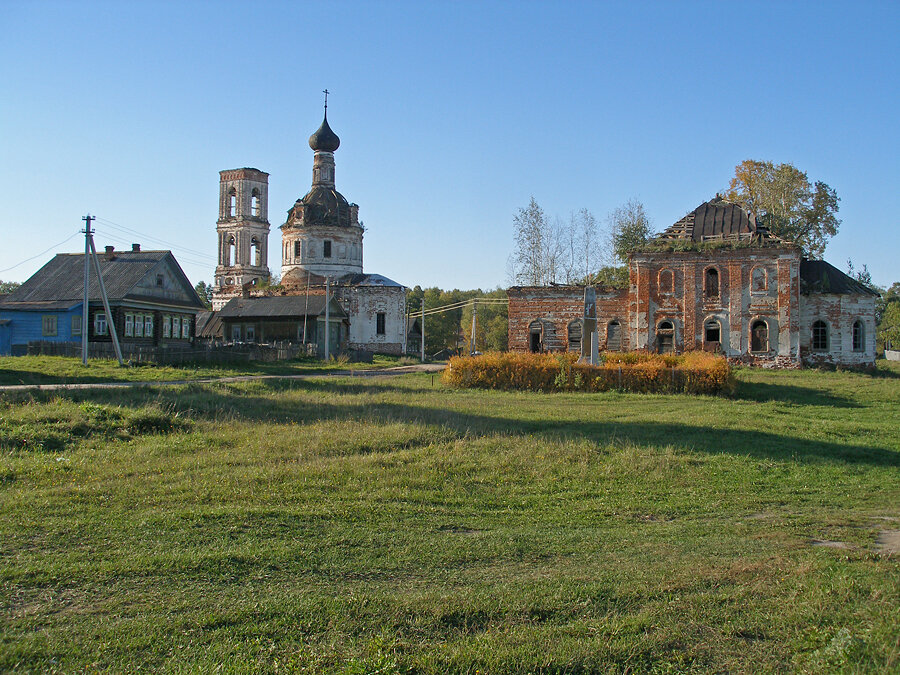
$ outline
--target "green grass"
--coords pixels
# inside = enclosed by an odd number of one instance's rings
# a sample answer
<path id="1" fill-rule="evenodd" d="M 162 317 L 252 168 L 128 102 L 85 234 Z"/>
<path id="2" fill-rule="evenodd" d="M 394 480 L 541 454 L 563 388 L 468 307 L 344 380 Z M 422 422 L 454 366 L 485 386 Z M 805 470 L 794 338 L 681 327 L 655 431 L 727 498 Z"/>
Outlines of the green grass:
<path id="1" fill-rule="evenodd" d="M 119 366 L 115 360 L 91 359 L 87 367 L 83 365 L 80 359 L 68 357 L 44 356 L 0 357 L 0 385 L 27 385 L 114 382 L 149 382 L 178 381 L 253 375 L 291 375 L 324 372 L 339 370 L 363 370 L 400 365 L 410 360 L 384 355 L 375 355 L 372 363 L 351 363 L 340 360 L 333 360 L 328 363 L 315 359 L 307 358 L 269 363 L 241 361 L 222 364 L 201 363 L 172 366 L 141 364 Z"/>
<path id="2" fill-rule="evenodd" d="M 900 530 L 900 368 L 883 365 L 877 374 L 738 371 L 739 391 L 733 398 L 621 394 L 550 394 L 448 390 L 427 375 L 385 379 L 301 380 L 179 386 L 132 390 L 15 393 L 0 399 L 0 671 L 67 672 L 94 671 L 420 673 L 759 672 L 888 672 L 900 669 L 900 561 L 875 543 L 886 532 Z"/>

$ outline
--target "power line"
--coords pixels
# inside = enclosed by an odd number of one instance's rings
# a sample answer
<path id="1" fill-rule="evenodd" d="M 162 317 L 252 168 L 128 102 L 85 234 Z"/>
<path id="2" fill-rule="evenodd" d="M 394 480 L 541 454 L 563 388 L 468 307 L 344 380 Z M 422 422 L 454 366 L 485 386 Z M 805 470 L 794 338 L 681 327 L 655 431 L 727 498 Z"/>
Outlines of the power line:
<path id="1" fill-rule="evenodd" d="M 10 267 L 0 270 L 0 273 L 4 273 L 42 256 L 56 248 L 61 246 L 80 234 L 80 231 L 77 231 L 63 241 L 56 244 L 36 255 L 26 259 Z"/>
<path id="2" fill-rule="evenodd" d="M 216 260 L 215 256 L 176 244 L 122 225 L 101 217 L 97 217 L 97 220 L 115 229 L 161 244 L 171 249 L 176 250 L 211 260 Z"/>
<path id="3" fill-rule="evenodd" d="M 128 239 L 124 239 L 119 236 L 110 233 L 103 230 L 94 229 L 93 232 L 98 235 L 102 234 L 103 238 L 112 242 L 126 246 L 127 246 L 131 243 Z M 192 255 L 179 252 L 179 260 L 197 265 L 208 265 L 208 261 L 195 259 Z"/>

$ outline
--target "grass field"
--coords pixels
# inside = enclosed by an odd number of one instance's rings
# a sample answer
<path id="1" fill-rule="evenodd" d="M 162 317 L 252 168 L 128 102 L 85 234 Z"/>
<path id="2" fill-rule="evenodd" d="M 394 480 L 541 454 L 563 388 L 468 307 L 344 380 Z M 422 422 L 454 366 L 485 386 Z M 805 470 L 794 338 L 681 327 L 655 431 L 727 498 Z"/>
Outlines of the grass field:
<path id="1" fill-rule="evenodd" d="M 178 366 L 169 366 L 142 364 L 119 366 L 115 360 L 92 359 L 85 367 L 79 358 L 47 356 L 0 357 L 0 385 L 34 385 L 112 382 L 152 382 L 194 380 L 251 375 L 289 375 L 327 372 L 337 370 L 362 370 L 399 365 L 404 362 L 416 360 L 376 355 L 372 363 L 351 363 L 344 360 L 327 363 L 311 358 L 266 363 L 244 361 L 222 364 L 190 364 Z"/>
<path id="2" fill-rule="evenodd" d="M 877 374 L 739 371 L 739 392 L 731 399 L 677 395 L 517 393 L 445 389 L 429 376 L 186 385 L 135 390 L 19 393 L 0 397 L 0 671 L 81 672 L 591 673 L 596 672 L 896 672 L 900 667 L 900 556 L 890 553 L 900 530 L 900 368 L 883 366 Z"/>

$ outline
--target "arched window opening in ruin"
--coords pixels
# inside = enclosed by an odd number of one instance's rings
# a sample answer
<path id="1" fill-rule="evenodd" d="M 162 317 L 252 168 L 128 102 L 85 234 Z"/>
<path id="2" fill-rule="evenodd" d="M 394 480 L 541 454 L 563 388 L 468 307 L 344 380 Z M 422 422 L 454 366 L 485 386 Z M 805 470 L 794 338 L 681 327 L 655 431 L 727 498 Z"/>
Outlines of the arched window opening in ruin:
<path id="1" fill-rule="evenodd" d="M 234 217 L 236 214 L 236 190 L 233 186 L 228 193 L 228 217 Z"/>
<path id="2" fill-rule="evenodd" d="M 294 245 L 294 255 L 295 259 L 302 259 L 302 245 L 300 240 L 295 240 Z"/>
<path id="3" fill-rule="evenodd" d="M 251 212 L 252 216 L 256 217 L 260 217 L 261 213 L 260 204 L 260 196 L 258 188 L 253 188 L 251 195 Z"/>
<path id="4" fill-rule="evenodd" d="M 668 269 L 660 270 L 658 282 L 660 293 L 674 293 L 674 275 L 672 270 Z"/>
<path id="5" fill-rule="evenodd" d="M 610 351 L 621 351 L 622 346 L 621 341 L 621 327 L 619 321 L 614 320 L 607 323 L 607 332 L 606 349 Z"/>
<path id="6" fill-rule="evenodd" d="M 750 346 L 751 352 L 765 352 L 769 351 L 768 325 L 766 321 L 762 320 L 756 320 L 751 325 Z"/>
<path id="7" fill-rule="evenodd" d="M 235 254 L 236 244 L 234 236 L 230 236 L 228 240 L 226 247 L 226 255 L 225 266 L 231 266 L 236 263 Z"/>
<path id="8" fill-rule="evenodd" d="M 713 299 L 718 299 L 720 294 L 719 281 L 719 273 L 717 269 L 713 268 L 706 269 L 705 278 L 705 294 L 706 298 Z"/>
<path id="9" fill-rule="evenodd" d="M 854 322 L 852 329 L 852 347 L 853 351 L 861 352 L 865 350 L 865 331 L 863 322 L 859 319 Z"/>
<path id="10" fill-rule="evenodd" d="M 815 351 L 828 351 L 828 326 L 824 321 L 818 320 L 813 322 L 811 330 L 811 349 Z"/>
<path id="11" fill-rule="evenodd" d="M 674 324 L 670 321 L 661 321 L 657 327 L 657 347 L 659 353 L 674 353 Z"/>
<path id="12" fill-rule="evenodd" d="M 541 322 L 536 320 L 529 325 L 529 350 L 533 353 L 541 353 L 543 350 L 542 338 L 543 328 Z"/>
<path id="13" fill-rule="evenodd" d="M 574 320 L 568 324 L 568 351 L 581 353 L 582 338 L 583 334 L 581 320 Z"/>
<path id="14" fill-rule="evenodd" d="M 262 263 L 261 258 L 261 247 L 259 241 L 256 237 L 253 237 L 250 242 L 251 246 L 251 261 L 254 266 L 261 266 Z"/>
<path id="15" fill-rule="evenodd" d="M 751 273 L 751 292 L 756 293 L 765 293 L 768 289 L 766 268 L 761 267 L 754 267 Z"/>
<path id="16" fill-rule="evenodd" d="M 330 258 L 332 255 L 332 242 L 329 240 L 325 240 L 323 246 L 323 258 Z"/>
<path id="17" fill-rule="evenodd" d="M 721 343 L 721 335 L 722 331 L 720 322 L 715 319 L 710 319 L 705 322 L 704 327 L 704 342 L 710 346 L 714 346 Z"/>

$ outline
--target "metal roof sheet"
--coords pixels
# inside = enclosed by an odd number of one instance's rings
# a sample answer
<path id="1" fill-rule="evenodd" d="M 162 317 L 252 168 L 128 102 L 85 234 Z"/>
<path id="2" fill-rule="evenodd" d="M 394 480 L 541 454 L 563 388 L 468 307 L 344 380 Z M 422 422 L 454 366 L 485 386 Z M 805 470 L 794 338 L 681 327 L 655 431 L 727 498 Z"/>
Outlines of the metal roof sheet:
<path id="1" fill-rule="evenodd" d="M 33 275 L 5 298 L 4 303 L 78 301 L 83 300 L 84 254 L 57 254 Z M 202 304 L 170 251 L 115 251 L 112 257 L 98 252 L 98 259 L 108 297 L 112 301 L 120 301 L 126 298 L 151 271 L 162 261 L 169 257 L 173 269 L 179 277 L 186 291 L 197 302 L 189 302 L 185 306 L 202 308 Z M 100 301 L 101 297 L 95 266 L 91 264 L 89 270 L 89 301 Z M 139 291 L 133 296 L 152 302 L 164 302 L 168 304 L 186 304 L 181 301 L 159 298 Z"/>
<path id="2" fill-rule="evenodd" d="M 325 313 L 325 299 L 323 295 L 311 295 L 274 296 L 255 298 L 233 298 L 217 313 L 221 319 L 232 318 L 252 318 L 271 319 L 278 318 L 291 319 L 304 316 L 318 316 Z M 336 301 L 332 298 L 330 311 L 332 315 L 340 318 L 347 317 L 346 313 Z"/>
<path id="3" fill-rule="evenodd" d="M 807 294 L 812 293 L 835 294 L 853 294 L 879 296 L 877 292 L 873 291 L 824 260 L 802 260 L 800 268 L 801 291 Z"/>

